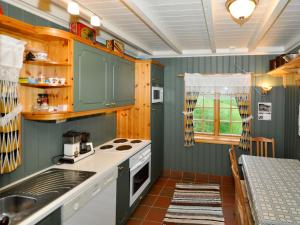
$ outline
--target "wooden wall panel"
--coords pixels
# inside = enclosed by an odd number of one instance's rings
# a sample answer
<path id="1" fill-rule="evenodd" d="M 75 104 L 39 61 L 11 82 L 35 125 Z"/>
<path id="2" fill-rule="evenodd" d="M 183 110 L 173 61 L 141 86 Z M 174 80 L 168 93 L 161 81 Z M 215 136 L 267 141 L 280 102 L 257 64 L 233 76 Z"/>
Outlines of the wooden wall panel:
<path id="1" fill-rule="evenodd" d="M 135 65 L 135 104 L 133 108 L 129 110 L 117 111 L 117 137 L 135 138 L 144 139 L 150 139 L 150 110 L 151 106 L 150 91 L 151 86 L 150 85 L 150 72 L 151 66 L 150 61 L 138 61 Z"/>

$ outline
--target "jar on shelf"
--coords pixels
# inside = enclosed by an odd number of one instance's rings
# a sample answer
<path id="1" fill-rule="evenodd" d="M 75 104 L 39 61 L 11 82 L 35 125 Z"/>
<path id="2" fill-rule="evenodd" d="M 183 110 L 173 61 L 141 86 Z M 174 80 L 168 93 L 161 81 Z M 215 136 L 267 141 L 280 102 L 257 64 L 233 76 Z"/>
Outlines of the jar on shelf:
<path id="1" fill-rule="evenodd" d="M 37 103 L 39 108 L 42 109 L 48 109 L 49 105 L 48 107 L 49 101 L 48 94 L 38 94 Z"/>

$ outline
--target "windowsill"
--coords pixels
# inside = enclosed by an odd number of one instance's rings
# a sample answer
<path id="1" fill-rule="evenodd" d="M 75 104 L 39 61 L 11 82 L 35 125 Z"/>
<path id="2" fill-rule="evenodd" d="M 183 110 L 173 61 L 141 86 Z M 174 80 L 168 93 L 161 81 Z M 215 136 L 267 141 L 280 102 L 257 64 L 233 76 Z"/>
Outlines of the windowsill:
<path id="1" fill-rule="evenodd" d="M 240 140 L 240 137 L 236 136 L 219 136 L 207 135 L 195 134 L 195 142 L 198 143 L 203 143 L 216 144 L 233 145 L 238 145 Z"/>

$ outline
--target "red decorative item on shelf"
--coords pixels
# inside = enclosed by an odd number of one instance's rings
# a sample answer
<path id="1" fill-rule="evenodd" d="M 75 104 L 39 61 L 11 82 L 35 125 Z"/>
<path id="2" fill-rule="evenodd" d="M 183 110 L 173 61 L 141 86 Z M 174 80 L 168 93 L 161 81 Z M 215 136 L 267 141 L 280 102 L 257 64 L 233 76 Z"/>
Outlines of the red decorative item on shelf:
<path id="1" fill-rule="evenodd" d="M 3 15 L 3 9 L 1 3 L 0 6 L 0 15 Z"/>
<path id="2" fill-rule="evenodd" d="M 87 26 L 86 25 L 79 22 L 73 22 L 75 23 L 70 23 L 70 32 L 83 38 L 94 42 L 96 39 L 96 30 Z"/>

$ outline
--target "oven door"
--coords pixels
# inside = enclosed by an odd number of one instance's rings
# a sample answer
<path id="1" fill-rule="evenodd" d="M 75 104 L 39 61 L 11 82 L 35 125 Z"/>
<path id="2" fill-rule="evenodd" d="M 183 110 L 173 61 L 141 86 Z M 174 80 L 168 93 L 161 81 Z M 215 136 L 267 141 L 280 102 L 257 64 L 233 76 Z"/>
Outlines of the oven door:
<path id="1" fill-rule="evenodd" d="M 150 183 L 151 175 L 151 154 L 148 154 L 148 155 L 135 164 L 131 169 L 130 167 L 130 206 L 135 202 L 145 189 Z"/>

